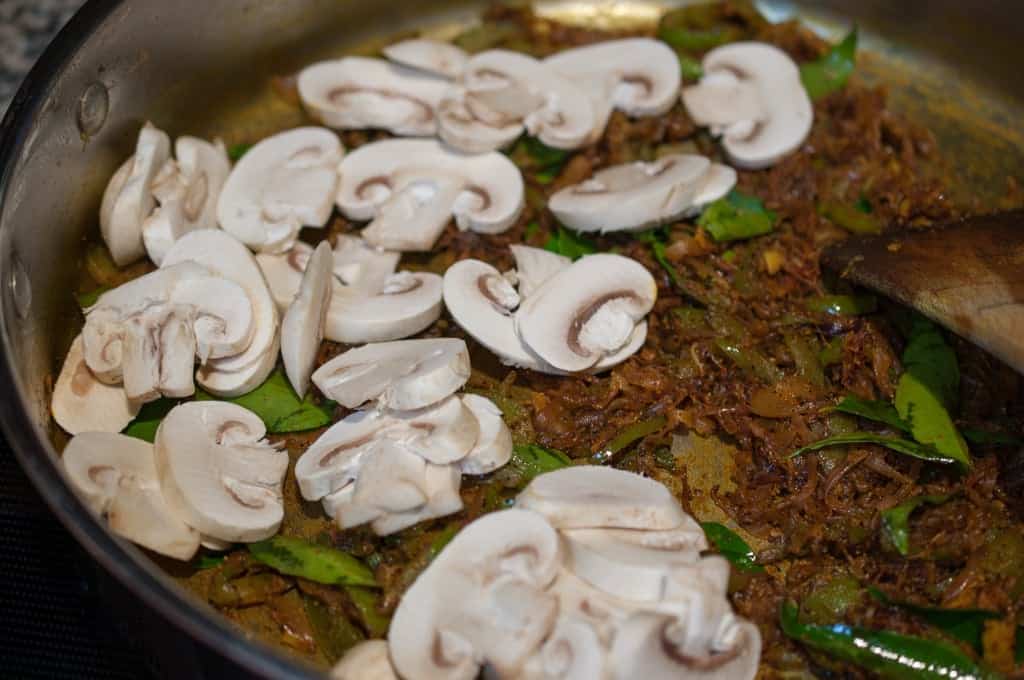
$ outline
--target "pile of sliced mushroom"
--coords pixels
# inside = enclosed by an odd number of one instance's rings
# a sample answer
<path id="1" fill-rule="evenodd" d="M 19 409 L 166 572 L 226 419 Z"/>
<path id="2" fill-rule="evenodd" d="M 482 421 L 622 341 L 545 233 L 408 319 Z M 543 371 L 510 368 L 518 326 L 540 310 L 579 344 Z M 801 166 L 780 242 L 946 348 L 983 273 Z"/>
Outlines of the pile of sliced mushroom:
<path id="1" fill-rule="evenodd" d="M 496 405 L 482 396 L 456 393 L 470 376 L 470 365 L 466 344 L 460 339 L 442 338 L 371 344 L 346 352 L 318 368 L 312 379 L 325 395 L 350 408 L 368 407 L 352 414 L 329 428 L 297 461 L 294 472 L 304 499 L 322 502 L 326 513 L 344 529 L 368 523 L 378 535 L 391 534 L 421 521 L 458 512 L 463 507 L 459 491 L 462 474 L 480 475 L 491 472 L 508 463 L 512 452 L 512 437 Z"/>
<path id="2" fill-rule="evenodd" d="M 387 657 L 381 644 L 357 647 L 337 666 L 336 677 L 360 677 L 359 672 L 417 680 L 476 678 L 483 669 L 488 677 L 530 679 L 575 679 L 656 680 L 704 676 L 748 680 L 756 674 L 761 642 L 757 627 L 735 616 L 726 597 L 729 565 L 721 556 L 700 556 L 708 546 L 700 526 L 682 510 L 664 486 L 632 473 L 602 467 L 580 466 L 540 475 L 521 493 L 514 508 L 484 516 L 464 528 L 409 588 L 395 613 L 389 632 Z"/>

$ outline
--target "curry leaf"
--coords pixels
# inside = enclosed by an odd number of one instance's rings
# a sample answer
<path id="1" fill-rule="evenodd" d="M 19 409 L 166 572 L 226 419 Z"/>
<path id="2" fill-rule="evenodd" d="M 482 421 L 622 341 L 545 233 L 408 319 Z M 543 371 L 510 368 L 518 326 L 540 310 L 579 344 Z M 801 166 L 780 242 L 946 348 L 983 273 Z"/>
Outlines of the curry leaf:
<path id="1" fill-rule="evenodd" d="M 931 625 L 968 644 L 980 653 L 982 649 L 982 636 L 985 621 L 1001 618 L 1000 612 L 982 609 L 956 609 L 925 606 L 893 600 L 877 588 L 869 587 L 868 592 L 876 599 L 885 604 L 905 610 L 924 620 Z"/>
<path id="2" fill-rule="evenodd" d="M 597 252 L 597 247 L 592 241 L 564 227 L 559 225 L 556 232 L 551 235 L 543 247 L 547 250 L 568 257 L 574 260 L 586 255 Z"/>
<path id="3" fill-rule="evenodd" d="M 740 570 L 751 572 L 762 572 L 764 569 L 762 565 L 758 564 L 756 554 L 742 538 L 723 524 L 716 522 L 702 522 L 701 526 L 709 540 L 721 554 Z"/>
<path id="4" fill-rule="evenodd" d="M 968 428 L 960 429 L 960 431 L 965 440 L 977 445 L 1014 446 L 1019 446 L 1024 444 L 1024 439 L 1002 432 L 992 432 L 985 430 Z"/>
<path id="5" fill-rule="evenodd" d="M 666 236 L 663 229 L 653 229 L 634 234 L 637 239 L 649 245 L 654 259 L 666 272 L 675 287 L 694 301 L 704 306 L 708 305 L 707 296 L 702 293 L 692 284 L 680 275 L 678 271 L 669 260 L 667 256 L 665 240 Z"/>
<path id="6" fill-rule="evenodd" d="M 668 419 L 664 416 L 657 416 L 639 421 L 627 427 L 614 437 L 597 453 L 592 456 L 592 461 L 598 464 L 605 463 L 611 459 L 618 453 L 636 441 L 665 427 Z"/>
<path id="7" fill-rule="evenodd" d="M 906 455 L 933 462 L 947 464 L 958 463 L 956 459 L 946 456 L 930 446 L 921 444 L 913 441 L 866 432 L 855 432 L 826 438 L 803 447 L 794 452 L 790 457 L 795 457 L 810 451 L 815 451 L 833 446 L 857 444 L 876 444 Z"/>
<path id="8" fill-rule="evenodd" d="M 227 152 L 229 158 L 232 162 L 236 162 L 242 158 L 253 146 L 249 144 L 240 143 L 230 146 Z"/>
<path id="9" fill-rule="evenodd" d="M 249 544 L 249 552 L 253 558 L 283 574 L 298 576 L 314 582 L 331 585 L 361 586 L 376 587 L 377 583 L 370 569 L 358 559 L 344 552 L 328 547 L 315 544 L 296 538 L 279 535 L 267 540 Z"/>
<path id="10" fill-rule="evenodd" d="M 733 190 L 726 196 L 708 205 L 698 220 L 698 224 L 705 228 L 715 241 L 720 242 L 749 238 L 772 232 L 776 218 L 775 213 L 766 209 L 760 199 Z"/>
<path id="11" fill-rule="evenodd" d="M 680 69 L 683 80 L 686 82 L 699 80 L 703 74 L 703 70 L 700 62 L 693 58 L 687 55 L 682 51 L 677 51 L 677 57 L 680 65 Z"/>
<path id="12" fill-rule="evenodd" d="M 855 316 L 873 313 L 877 307 L 877 299 L 871 295 L 824 295 L 811 298 L 805 303 L 810 311 L 837 316 Z"/>
<path id="13" fill-rule="evenodd" d="M 123 429 L 122 434 L 153 443 L 159 425 L 170 410 L 181 402 L 177 399 L 172 399 L 165 397 L 142 405 L 136 417 Z"/>
<path id="14" fill-rule="evenodd" d="M 314 429 L 329 424 L 331 420 L 330 409 L 325 405 L 317 405 L 309 394 L 304 400 L 300 400 L 290 385 L 283 370 L 279 366 L 271 374 L 265 382 L 254 390 L 242 396 L 226 399 L 251 411 L 263 419 L 269 433 L 284 433 Z M 197 388 L 196 400 L 209 400 L 217 398 Z"/>
<path id="15" fill-rule="evenodd" d="M 527 483 L 538 475 L 565 467 L 573 463 L 567 455 L 560 451 L 535 444 L 527 444 L 514 446 L 510 464 L 513 469 L 518 472 L 522 483 Z"/>
<path id="16" fill-rule="evenodd" d="M 994 680 L 1000 676 L 974 660 L 955 646 L 945 643 L 883 630 L 874 630 L 840 623 L 828 625 L 803 624 L 799 620 L 796 603 L 788 601 L 782 605 L 780 613 L 780 626 L 786 635 L 810 647 L 826 653 L 835 658 L 854 664 L 883 678 L 902 680 L 918 679 L 929 680 L 947 680 L 952 677 L 961 680 Z"/>
<path id="17" fill-rule="evenodd" d="M 854 396 L 846 396 L 832 408 L 834 410 L 862 417 L 866 419 L 882 423 L 900 431 L 910 433 L 910 426 L 900 418 L 895 408 L 890 403 L 879 400 L 864 400 Z"/>
<path id="18" fill-rule="evenodd" d="M 882 526 L 891 541 L 901 555 L 905 556 L 909 555 L 909 518 L 912 512 L 924 503 L 935 505 L 946 502 L 951 495 L 923 495 L 911 498 L 893 507 L 881 512 Z"/>
<path id="19" fill-rule="evenodd" d="M 841 42 L 831 48 L 828 53 L 816 61 L 800 65 L 801 80 L 811 99 L 816 100 L 843 88 L 854 70 L 855 64 L 857 44 L 857 30 L 855 27 Z"/>
<path id="20" fill-rule="evenodd" d="M 390 620 L 387 616 L 380 612 L 380 598 L 377 591 L 361 587 L 346 587 L 345 591 L 358 612 L 364 627 L 374 637 L 384 637 L 387 632 Z"/>

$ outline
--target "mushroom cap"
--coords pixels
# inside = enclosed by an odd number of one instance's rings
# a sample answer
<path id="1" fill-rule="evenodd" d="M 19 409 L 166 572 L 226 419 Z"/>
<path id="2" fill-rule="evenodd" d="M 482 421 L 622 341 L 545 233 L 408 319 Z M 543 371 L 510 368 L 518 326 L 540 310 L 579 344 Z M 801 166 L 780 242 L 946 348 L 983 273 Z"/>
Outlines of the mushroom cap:
<path id="1" fill-rule="evenodd" d="M 537 476 L 516 498 L 516 507 L 540 513 L 557 529 L 613 528 L 630 529 L 667 530 L 675 529 L 692 521 L 662 484 L 636 474 L 604 466 L 572 466 Z"/>
<path id="2" fill-rule="evenodd" d="M 327 316 L 325 336 L 334 341 L 350 344 L 358 344 L 402 339 L 424 330 L 440 317 L 442 309 L 442 276 L 428 272 L 414 272 L 402 271 L 389 276 L 374 294 L 366 294 L 367 288 L 363 291 L 351 290 L 338 297 L 338 302 L 330 305 Z"/>
<path id="3" fill-rule="evenodd" d="M 134 155 L 125 161 L 114 174 L 106 187 L 102 200 L 100 212 L 101 234 L 117 266 L 124 266 L 144 256 L 145 252 L 142 237 L 142 223 L 153 210 L 155 204 L 151 184 L 170 156 L 170 140 L 167 134 L 147 122 L 140 130 Z"/>
<path id="4" fill-rule="evenodd" d="M 502 417 L 502 411 L 490 400 L 480 395 L 466 394 L 461 397 L 462 402 L 475 417 L 479 428 L 479 435 L 471 451 L 458 462 L 462 474 L 478 475 L 487 474 L 504 466 L 511 458 L 513 443 L 510 432 Z"/>
<path id="5" fill-rule="evenodd" d="M 338 208 L 352 220 L 372 220 L 362 236 L 374 246 L 396 250 L 430 250 L 452 215 L 460 228 L 486 233 L 500 233 L 514 224 L 524 206 L 524 188 L 521 172 L 507 157 L 499 153 L 464 155 L 434 140 L 408 139 L 391 139 L 364 145 L 347 156 L 340 165 L 341 180 L 337 197 Z"/>
<path id="6" fill-rule="evenodd" d="M 331 426 L 300 456 L 295 465 L 295 476 L 304 500 L 318 500 L 351 484 L 357 479 L 360 468 L 386 423 L 386 417 L 379 411 L 357 411 Z"/>
<path id="7" fill-rule="evenodd" d="M 447 86 L 446 81 L 427 76 L 418 71 L 378 59 L 362 57 L 346 57 L 341 59 L 315 63 L 303 69 L 298 76 L 298 91 L 304 107 L 311 116 L 329 127 L 337 129 L 385 129 L 397 135 L 428 136 L 435 134 L 437 127 L 436 109 Z"/>
<path id="8" fill-rule="evenodd" d="M 61 462 L 69 483 L 92 510 L 103 517 L 113 532 L 148 549 L 179 560 L 190 560 L 199 547 L 200 534 L 188 525 L 165 503 L 157 477 L 153 446 L 147 442 L 115 433 L 101 432 L 84 432 L 73 437 L 62 453 Z"/>
<path id="9" fill-rule="evenodd" d="M 343 657 L 332 668 L 329 675 L 334 680 L 399 680 L 391 664 L 388 654 L 388 646 L 385 640 L 373 639 L 362 641 L 349 648 Z"/>
<path id="10" fill-rule="evenodd" d="M 140 404 L 129 400 L 122 386 L 105 384 L 97 379 L 88 368 L 83 355 L 82 339 L 80 334 L 72 342 L 54 387 L 51 403 L 51 412 L 58 425 L 72 436 L 86 431 L 118 433 L 132 421 L 138 412 Z"/>
<path id="11" fill-rule="evenodd" d="M 470 57 L 464 50 L 452 44 L 434 40 L 418 38 L 401 41 L 385 47 L 382 51 L 385 57 L 391 61 L 406 67 L 451 80 L 459 79 Z"/>
<path id="12" fill-rule="evenodd" d="M 217 217 L 222 228 L 253 250 L 272 252 L 285 252 L 293 246 L 301 227 L 323 227 L 330 215 L 338 178 L 337 169 L 343 150 L 337 136 L 329 130 L 319 127 L 300 127 L 267 137 L 252 147 L 236 164 L 223 186 L 217 204 Z"/>
<path id="13" fill-rule="evenodd" d="M 282 357 L 286 373 L 291 384 L 300 398 L 306 394 L 324 333 L 325 321 L 331 298 L 333 275 L 333 259 L 330 244 L 324 241 L 317 248 L 309 259 L 298 293 L 283 317 L 281 332 L 281 345 Z"/>
<path id="14" fill-rule="evenodd" d="M 438 402 L 461 388 L 470 375 L 470 363 L 467 348 L 463 340 L 455 338 L 433 338 L 369 344 L 343 353 L 320 367 L 313 375 L 313 381 L 323 394 L 349 408 L 356 408 L 367 402 L 376 400 L 378 407 L 399 410 L 419 409 Z"/>
<path id="15" fill-rule="evenodd" d="M 419 507 L 404 511 L 387 513 L 372 520 L 372 529 L 378 536 L 386 536 L 414 525 L 420 522 L 457 513 L 464 508 L 459 492 L 461 483 L 461 474 L 458 468 L 452 465 L 438 465 L 426 463 L 422 487 L 426 494 L 426 502 Z"/>
<path id="16" fill-rule="evenodd" d="M 355 484 L 352 502 L 384 513 L 408 511 L 421 507 L 428 501 L 425 487 L 426 461 L 398 443 L 382 437 L 375 444 L 360 469 Z"/>
<path id="17" fill-rule="evenodd" d="M 523 298 L 529 297 L 547 280 L 572 264 L 572 260 L 566 256 L 555 253 L 542 248 L 537 248 L 521 244 L 511 244 L 509 247 L 515 260 L 519 295 Z"/>
<path id="18" fill-rule="evenodd" d="M 657 286 L 651 274 L 635 260 L 615 254 L 598 254 L 583 257 L 547 281 L 521 305 L 515 316 L 515 323 L 519 336 L 532 352 L 557 369 L 573 372 L 593 368 L 603 357 L 619 354 L 620 349 L 633 345 L 637 326 L 653 306 L 657 296 Z"/>
<path id="19" fill-rule="evenodd" d="M 263 421 L 245 408 L 228 402 L 196 401 L 179 404 L 169 412 L 158 428 L 155 442 L 157 471 L 165 499 L 172 510 L 205 535 L 224 541 L 251 542 L 268 538 L 276 533 L 283 518 L 282 482 L 288 465 L 288 455 L 263 440 L 266 431 Z"/>
<path id="20" fill-rule="evenodd" d="M 813 107 L 800 79 L 798 67 L 785 52 L 769 44 L 756 42 L 738 42 L 715 48 L 704 56 L 702 64 L 704 74 L 699 83 L 682 89 L 682 100 L 691 116 L 698 124 L 711 126 L 713 133 L 723 135 L 723 147 L 732 162 L 739 167 L 756 169 L 771 166 L 800 146 L 809 134 L 813 120 Z"/>
<path id="21" fill-rule="evenodd" d="M 466 89 L 460 85 L 453 85 L 445 94 L 438 107 L 439 137 L 451 147 L 467 153 L 482 153 L 504 148 L 510 145 L 523 134 L 524 126 L 519 116 L 507 116 L 490 110 L 484 105 L 473 98 Z"/>
<path id="22" fill-rule="evenodd" d="M 467 457 L 479 440 L 480 427 L 473 411 L 457 395 L 453 395 L 422 409 L 394 411 L 389 412 L 389 430 L 393 428 L 398 431 L 387 435 L 397 440 L 407 449 L 431 463 L 444 464 L 457 462 Z"/>
<path id="23" fill-rule="evenodd" d="M 587 620 L 560 615 L 550 634 L 538 651 L 528 660 L 522 676 L 531 680 L 555 679 L 568 680 L 590 680 L 607 678 L 609 665 L 607 655 L 598 633 Z"/>
<path id="24" fill-rule="evenodd" d="M 461 139 L 483 131 L 492 139 L 496 138 L 495 130 L 510 129 L 519 123 L 548 146 L 564 149 L 575 149 L 587 142 L 595 123 L 595 114 L 590 97 L 586 90 L 537 59 L 521 53 L 499 49 L 477 53 L 467 62 L 462 78 L 465 95 L 459 90 L 452 90 L 442 108 L 440 118 L 441 137 L 450 143 L 458 145 Z M 490 128 L 490 133 L 480 128 Z"/>
<path id="25" fill-rule="evenodd" d="M 393 617 L 389 633 L 389 649 L 397 674 L 410 680 L 455 679 L 472 680 L 485 662 L 503 676 L 513 676 L 551 629 L 557 612 L 556 600 L 544 591 L 557 574 L 560 559 L 559 536 L 543 518 L 526 510 L 511 509 L 485 515 L 467 526 L 448 544 L 406 592 Z"/>
<path id="26" fill-rule="evenodd" d="M 702 156 L 673 154 L 652 162 L 635 162 L 613 166 L 599 171 L 589 179 L 562 189 L 551 196 L 547 206 L 563 224 L 578 231 L 636 231 L 674 220 L 685 214 L 694 202 L 694 198 L 705 185 L 705 177 L 710 167 L 710 161 Z"/>
<path id="27" fill-rule="evenodd" d="M 264 277 L 253 255 L 242 243 L 223 230 L 197 230 L 183 235 L 172 247 L 165 257 L 163 266 L 168 267 L 184 261 L 197 262 L 217 274 L 242 286 L 247 292 L 253 307 L 255 327 L 251 341 L 245 351 L 235 356 L 210 360 L 198 370 L 196 378 L 202 387 L 216 396 L 233 397 L 248 393 L 264 382 L 274 368 L 278 351 L 278 311 Z"/>
<path id="28" fill-rule="evenodd" d="M 216 210 L 221 189 L 230 172 L 231 166 L 223 143 L 218 140 L 213 144 L 201 139 L 186 136 L 177 138 L 175 144 L 176 161 L 168 160 L 154 180 L 152 191 L 160 205 L 142 224 L 142 237 L 146 251 L 152 261 L 159 266 L 170 247 L 183 234 L 196 229 L 218 229 Z"/>
<path id="29" fill-rule="evenodd" d="M 707 205 L 727 195 L 735 186 L 737 179 L 736 170 L 729 166 L 712 162 L 704 178 L 702 186 L 698 190 L 692 200 L 693 206 L 685 213 L 688 216 L 698 213 Z"/>
<path id="30" fill-rule="evenodd" d="M 628 38 L 602 42 L 561 51 L 544 59 L 544 64 L 576 82 L 586 82 L 598 113 L 594 133 L 596 138 L 602 134 L 611 110 L 615 107 L 630 116 L 652 116 L 664 114 L 671 109 L 677 99 L 681 83 L 681 73 L 676 53 L 663 42 L 649 38 Z"/>

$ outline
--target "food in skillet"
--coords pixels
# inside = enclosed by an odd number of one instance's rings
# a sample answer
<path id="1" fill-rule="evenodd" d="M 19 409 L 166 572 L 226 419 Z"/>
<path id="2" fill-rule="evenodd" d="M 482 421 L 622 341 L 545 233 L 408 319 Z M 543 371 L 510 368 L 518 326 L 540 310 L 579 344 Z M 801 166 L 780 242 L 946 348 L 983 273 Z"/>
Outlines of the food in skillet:
<path id="1" fill-rule="evenodd" d="M 729 3 L 676 9 L 641 36 L 563 26 L 522 9 L 495 8 L 451 45 L 425 40 L 397 41 L 379 59 L 349 58 L 309 66 L 295 84 L 311 124 L 231 149 L 191 137 L 171 138 L 150 124 L 140 131 L 136 152 L 110 180 L 100 219 L 104 243 L 87 253 L 83 325 L 54 388 L 53 416 L 73 437 L 63 453 L 69 480 L 117 533 L 182 564 L 168 565 L 187 586 L 249 632 L 347 677 L 473 677 L 484 667 L 502 677 L 643 677 L 859 674 L 989 677 L 1019 669 L 1024 571 L 1020 387 L 1016 374 L 928 322 L 821 275 L 819 248 L 847 234 L 916 227 L 976 208 L 951 204 L 940 158 L 929 133 L 886 108 L 884 91 L 852 80 L 856 34 L 831 48 L 796 24 L 769 25 L 745 4 Z"/>

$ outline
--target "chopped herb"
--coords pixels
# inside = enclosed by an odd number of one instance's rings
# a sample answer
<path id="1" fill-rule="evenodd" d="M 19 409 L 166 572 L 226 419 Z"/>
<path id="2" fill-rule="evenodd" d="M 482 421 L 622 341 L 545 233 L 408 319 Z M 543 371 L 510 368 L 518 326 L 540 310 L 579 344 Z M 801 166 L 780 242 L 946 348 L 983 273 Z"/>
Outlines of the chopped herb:
<path id="1" fill-rule="evenodd" d="M 703 76 L 703 70 L 699 61 L 685 54 L 684 52 L 677 50 L 677 56 L 680 66 L 682 77 L 684 81 L 697 81 Z"/>
<path id="2" fill-rule="evenodd" d="M 665 427 L 668 419 L 664 416 L 656 416 L 632 424 L 614 437 L 597 453 L 592 456 L 592 461 L 596 464 L 606 463 L 615 457 L 615 455 L 638 440 L 660 430 Z"/>
<path id="3" fill-rule="evenodd" d="M 253 146 L 250 144 L 239 143 L 231 146 L 228 150 L 228 157 L 232 162 L 236 162 L 242 158 Z"/>
<path id="4" fill-rule="evenodd" d="M 214 568 L 220 566 L 227 557 L 224 555 L 208 555 L 204 554 L 197 557 L 194 564 L 195 568 L 199 570 L 204 570 Z"/>
<path id="5" fill-rule="evenodd" d="M 570 258 L 574 260 L 586 255 L 597 252 L 597 247 L 592 241 L 571 230 L 559 225 L 556 232 L 552 234 L 544 245 L 544 249 Z"/>
<path id="6" fill-rule="evenodd" d="M 854 415 L 885 424 L 897 430 L 910 433 L 910 426 L 900 418 L 895 408 L 890 403 L 879 400 L 864 400 L 854 396 L 846 396 L 832 409 L 834 410 Z"/>
<path id="7" fill-rule="evenodd" d="M 883 678 L 902 680 L 918 679 L 927 680 L 947 680 L 954 677 L 963 680 L 994 680 L 1000 676 L 972 659 L 955 646 L 943 642 L 903 635 L 884 630 L 875 630 L 839 623 L 828 625 L 805 624 L 799 621 L 798 606 L 788 600 L 782 606 L 780 613 L 780 626 L 786 635 L 835 658 L 854 664 Z"/>
<path id="8" fill-rule="evenodd" d="M 705 208 L 698 221 L 717 242 L 722 242 L 750 238 L 772 232 L 777 217 L 775 213 L 766 209 L 760 199 L 733 190 L 727 196 L 712 203 Z"/>
<path id="9" fill-rule="evenodd" d="M 535 444 L 515 445 L 510 465 L 513 469 L 519 473 L 520 480 L 524 484 L 541 474 L 562 468 L 572 464 L 571 460 L 567 455 L 560 451 Z"/>
<path id="10" fill-rule="evenodd" d="M 267 540 L 249 544 L 249 552 L 253 558 L 283 574 L 298 576 L 314 582 L 331 585 L 361 586 L 376 587 L 377 583 L 372 572 L 356 557 L 336 549 L 307 542 L 301 539 L 279 535 Z"/>
<path id="11" fill-rule="evenodd" d="M 155 441 L 156 432 L 160 424 L 169 411 L 182 401 L 164 397 L 143 405 L 134 419 L 122 430 L 122 434 L 152 443 Z"/>
<path id="12" fill-rule="evenodd" d="M 240 405 L 258 415 L 264 422 L 269 433 L 282 433 L 309 430 L 325 426 L 331 422 L 331 415 L 329 405 L 317 405 L 310 394 L 303 400 L 299 399 L 287 379 L 283 370 L 278 366 L 265 382 L 254 390 L 244 395 L 223 400 Z M 205 400 L 216 399 L 211 395 L 197 388 L 196 400 Z"/>
<path id="13" fill-rule="evenodd" d="M 806 306 L 809 311 L 814 312 L 839 316 L 857 316 L 872 313 L 877 310 L 877 299 L 871 295 L 824 295 L 811 298 L 807 300 Z"/>
<path id="14" fill-rule="evenodd" d="M 740 570 L 751 572 L 762 572 L 765 568 L 757 562 L 757 556 L 744 539 L 723 524 L 716 522 L 704 522 L 700 524 L 708 539 L 721 554 Z"/>
<path id="15" fill-rule="evenodd" d="M 901 555 L 905 556 L 909 555 L 909 519 L 914 510 L 923 504 L 937 505 L 946 502 L 952 496 L 948 495 L 923 495 L 911 498 L 893 507 L 881 512 L 882 527 L 894 546 Z"/>
<path id="16" fill-rule="evenodd" d="M 900 608 L 917 616 L 933 626 L 942 630 L 953 637 L 970 645 L 978 652 L 982 652 L 982 636 L 985 621 L 1002 618 L 999 612 L 983 609 L 966 609 L 924 606 L 893 600 L 877 588 L 869 587 L 868 592 L 876 599 L 884 604 Z"/>
<path id="17" fill-rule="evenodd" d="M 536 180 L 539 184 L 549 184 L 560 174 L 571 153 L 565 150 L 553 148 L 546 145 L 538 139 L 524 135 L 508 153 L 510 158 Z"/>
<path id="18" fill-rule="evenodd" d="M 102 294 L 112 289 L 110 286 L 99 286 L 94 290 L 76 295 L 79 306 L 82 310 L 86 310 L 94 305 Z"/>
<path id="19" fill-rule="evenodd" d="M 854 69 L 856 57 L 857 41 L 857 30 L 855 27 L 841 42 L 831 48 L 828 53 L 816 61 L 800 65 L 801 80 L 811 99 L 816 100 L 841 89 L 845 86 Z"/>
<path id="20" fill-rule="evenodd" d="M 795 457 L 810 451 L 815 451 L 829 447 L 856 444 L 872 444 L 879 445 L 909 456 L 938 463 L 946 464 L 959 463 L 956 459 L 946 456 L 930 446 L 909 440 L 866 432 L 855 432 L 826 438 L 803 447 L 794 452 L 790 457 Z"/>
<path id="21" fill-rule="evenodd" d="M 865 212 L 856 205 L 852 207 L 843 203 L 828 201 L 818 205 L 818 213 L 836 225 L 852 233 L 859 234 L 878 234 L 882 232 L 882 225 L 870 213 L 870 204 L 868 204 L 869 209 Z"/>

